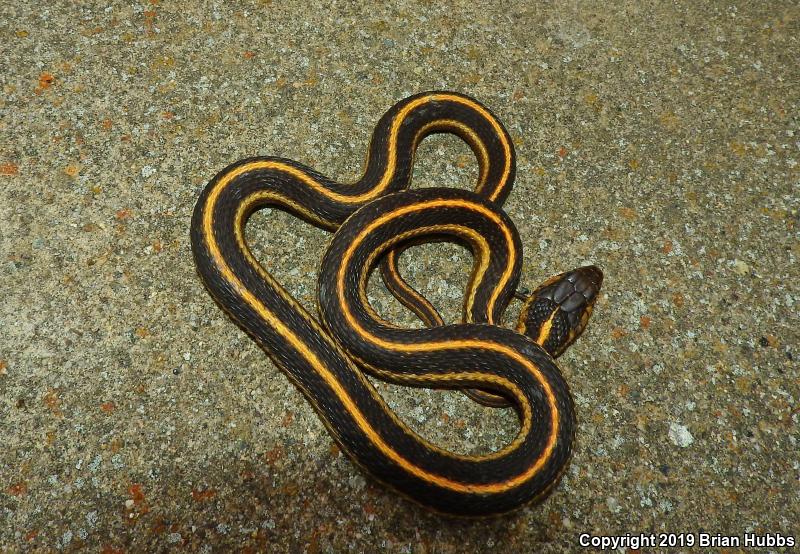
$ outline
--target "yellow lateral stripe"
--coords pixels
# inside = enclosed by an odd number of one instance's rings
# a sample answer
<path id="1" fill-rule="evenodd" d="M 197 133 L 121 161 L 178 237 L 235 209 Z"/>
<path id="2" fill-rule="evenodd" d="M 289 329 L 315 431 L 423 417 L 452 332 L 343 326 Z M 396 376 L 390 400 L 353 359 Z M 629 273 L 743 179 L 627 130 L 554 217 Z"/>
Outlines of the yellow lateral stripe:
<path id="1" fill-rule="evenodd" d="M 402 294 L 395 291 L 391 291 L 404 306 L 405 302 L 400 298 L 404 294 L 415 299 L 420 305 L 427 305 L 429 309 L 435 311 L 435 309 L 429 301 L 403 279 L 399 272 L 397 264 L 398 257 L 397 250 L 389 250 L 386 254 L 386 263 L 391 281 L 391 283 L 385 283 L 390 290 L 392 287 L 402 290 Z M 445 323 L 439 320 L 434 316 L 432 320 L 426 321 L 428 314 L 423 317 L 413 309 L 408 306 L 423 323 L 429 326 L 443 325 Z M 369 306 L 369 302 L 365 302 L 365 307 Z M 362 298 L 362 302 L 366 299 Z"/>
<path id="2" fill-rule="evenodd" d="M 471 228 L 453 224 L 443 224 L 423 227 L 394 236 L 388 241 L 382 244 L 389 250 L 395 244 L 413 238 L 417 235 L 431 233 L 439 231 L 449 231 L 470 237 L 475 244 L 479 252 L 478 257 L 481 261 L 479 265 L 481 278 L 486 272 L 490 255 L 489 245 L 485 238 Z M 525 397 L 518 397 L 525 415 L 523 423 L 517 437 L 505 448 L 484 457 L 497 458 L 517 448 L 524 440 L 531 428 L 531 420 L 527 417 L 530 413 L 530 409 Z M 358 286 L 358 294 L 362 304 L 368 307 L 368 301 L 365 296 L 366 283 L 368 276 L 368 272 L 362 272 Z M 370 267 L 383 250 L 383 248 L 373 250 L 363 263 L 365 267 Z M 436 376 L 431 375 L 426 377 L 417 376 L 406 381 L 413 382 L 416 378 L 416 382 L 442 380 Z M 370 368 L 376 373 L 388 373 L 359 358 L 356 360 L 359 364 Z M 365 335 L 354 329 L 364 342 L 368 342 L 372 339 L 373 335 Z M 371 311 L 375 320 L 385 324 L 384 320 Z M 398 342 L 399 350 L 404 349 L 407 345 Z M 474 299 L 476 287 L 470 293 L 470 298 Z M 452 344 L 456 341 L 446 341 L 443 345 Z M 397 326 L 390 324 L 388 325 L 397 328 Z"/>
<path id="3" fill-rule="evenodd" d="M 477 193 L 486 184 L 486 180 L 490 163 L 490 158 L 486 146 L 474 130 L 468 126 L 456 120 L 448 119 L 442 119 L 433 121 L 423 126 L 418 132 L 414 139 L 411 151 L 415 152 L 421 138 L 424 135 L 432 128 L 449 130 L 467 142 L 470 147 L 478 151 L 477 153 L 479 170 L 478 182 L 475 189 Z M 502 185 L 504 181 L 499 184 Z"/>
<path id="4" fill-rule="evenodd" d="M 490 113 L 480 106 L 461 97 L 446 95 L 434 95 L 417 99 L 404 107 L 394 118 L 389 138 L 387 167 L 381 179 L 373 188 L 361 194 L 355 195 L 340 194 L 325 187 L 318 181 L 302 170 L 288 163 L 276 160 L 258 160 L 240 165 L 220 177 L 218 184 L 223 187 L 238 177 L 249 172 L 259 170 L 274 170 L 284 172 L 299 180 L 314 190 L 334 201 L 346 204 L 361 204 L 382 194 L 395 174 L 397 153 L 396 146 L 398 130 L 403 121 L 410 111 L 423 104 L 435 100 L 445 100 L 464 104 L 477 111 L 489 121 L 501 139 L 506 159 L 503 175 L 500 182 L 504 184 L 510 173 L 510 148 L 499 124 Z M 488 198 L 494 200 L 502 186 Z"/>
<path id="5" fill-rule="evenodd" d="M 543 453 L 523 475 L 501 482 L 483 485 L 466 485 L 426 471 L 410 462 L 388 445 L 369 423 L 342 385 L 300 338 L 296 335 L 274 314 L 241 282 L 226 263 L 220 251 L 214 235 L 213 224 L 213 211 L 220 193 L 230 181 L 221 179 L 208 196 L 203 213 L 203 231 L 210 254 L 222 276 L 251 308 L 307 360 L 323 379 L 328 384 L 369 440 L 386 456 L 417 478 L 427 481 L 441 487 L 461 492 L 481 494 L 498 493 L 510 489 L 527 480 L 541 468 L 549 457 L 554 445 L 558 427 L 558 414 L 553 397 L 551 403 L 553 410 L 553 432 Z M 497 383 L 520 398 L 525 398 L 521 390 L 513 383 L 505 379 L 475 374 L 485 381 Z M 511 357 L 515 357 L 527 365 L 527 361 L 508 348 L 478 341 L 463 341 L 472 346 L 494 346 L 507 352 Z M 543 382 L 549 400 L 552 396 L 552 390 Z M 529 406 L 526 419 L 532 418 Z M 359 371 L 349 362 L 353 371 Z"/>
<path id="6" fill-rule="evenodd" d="M 479 253 L 477 257 L 479 263 L 477 272 L 481 280 L 488 267 L 490 256 L 489 246 L 485 238 L 471 228 L 453 224 L 443 224 L 423 227 L 410 232 L 400 234 L 385 242 L 389 249 L 396 244 L 417 236 L 442 231 L 450 231 L 468 240 L 478 249 Z M 473 286 L 471 290 L 468 290 L 467 311 L 471 312 L 477 288 Z M 367 257 L 364 265 L 368 267 L 372 265 L 379 254 L 385 250 L 376 250 Z M 362 276 L 359 291 L 364 291 L 368 275 L 365 271 Z M 427 301 L 424 297 L 418 296 Z M 501 283 L 498 288 L 502 287 Z"/>
<path id="7" fill-rule="evenodd" d="M 258 191 L 243 199 L 237 208 L 234 220 L 234 226 L 237 245 L 250 264 L 264 280 L 271 284 L 275 290 L 283 299 L 292 304 L 298 304 L 296 300 L 284 290 L 254 257 L 243 237 L 243 226 L 244 215 L 255 202 L 268 200 L 291 203 L 292 202 L 275 191 Z M 420 443 L 429 449 L 440 453 L 445 456 L 457 459 L 470 461 L 481 460 L 490 460 L 502 457 L 515 450 L 524 439 L 530 428 L 530 423 L 526 421 L 515 439 L 503 448 L 497 451 L 477 457 L 473 456 L 456 454 L 450 451 L 445 450 L 421 437 L 417 436 Z M 447 381 L 453 378 L 453 374 L 417 376 L 407 379 L 407 383 L 418 384 L 426 382 Z M 317 332 L 327 337 L 327 331 L 301 307 L 297 311 L 309 325 Z M 371 386 L 360 371 L 355 374 L 365 386 L 373 398 L 382 403 L 383 399 Z M 408 428 L 394 412 L 387 410 L 386 414 L 401 427 Z M 388 374 L 361 360 L 355 360 L 360 364 L 368 367 L 376 373 Z M 378 314 L 371 310 L 372 315 L 376 320 L 383 321 Z M 363 299 L 364 304 L 371 308 L 367 300 Z M 384 320 L 383 324 L 392 325 Z M 396 378 L 397 374 L 388 373 Z M 315 402 L 311 403 L 316 406 Z"/>
<path id="8" fill-rule="evenodd" d="M 237 208 L 234 218 L 234 230 L 236 241 L 241 251 L 247 259 L 249 264 L 266 280 L 275 281 L 254 257 L 245 239 L 243 222 L 245 213 L 249 212 L 252 206 L 261 202 L 270 202 L 292 208 L 311 221 L 317 221 L 320 225 L 325 226 L 327 222 L 318 218 L 306 208 L 290 199 L 277 191 L 262 191 L 252 193 L 241 201 Z M 394 325 L 382 319 L 367 301 L 364 301 L 365 306 L 373 317 L 390 326 Z M 296 300 L 284 292 L 282 287 L 275 288 L 285 300 L 296 303 Z M 306 320 L 318 329 L 322 329 L 312 317 Z"/>
<path id="9" fill-rule="evenodd" d="M 364 238 L 387 219 L 417 210 L 445 207 L 459 207 L 481 211 L 502 227 L 502 223 L 496 215 L 479 205 L 455 199 L 439 199 L 420 204 L 399 208 L 382 216 L 360 231 L 343 255 L 343 259 L 337 278 L 337 296 L 342 299 L 341 305 L 343 313 L 349 324 L 356 332 L 367 340 L 389 350 L 413 352 L 462 348 L 482 348 L 501 352 L 526 367 L 545 391 L 551 414 L 551 432 L 544 451 L 526 472 L 508 481 L 513 486 L 525 481 L 533 475 L 544 465 L 551 454 L 557 438 L 559 425 L 559 413 L 552 388 L 537 366 L 511 349 L 503 345 L 476 340 L 448 341 L 444 343 L 429 342 L 413 344 L 404 344 L 387 341 L 370 333 L 360 325 L 353 315 L 348 304 L 344 299 L 344 272 L 354 251 Z M 526 420 L 530 418 L 530 407 L 522 396 L 523 410 Z"/>
<path id="10" fill-rule="evenodd" d="M 502 176 L 499 182 L 503 184 L 507 181 L 511 171 L 511 146 L 506 136 L 503 128 L 490 112 L 481 106 L 473 102 L 461 97 L 450 95 L 437 95 L 436 98 L 444 97 L 443 99 L 461 103 L 480 113 L 483 118 L 490 123 L 499 138 L 503 148 L 505 163 Z M 493 202 L 497 197 L 503 187 L 499 186 L 489 198 Z"/>
<path id="11" fill-rule="evenodd" d="M 340 294 L 343 289 L 344 276 L 343 272 L 356 247 L 363 239 L 367 235 L 371 233 L 378 227 L 392 219 L 416 211 L 420 211 L 440 207 L 455 207 L 475 211 L 490 219 L 502 230 L 509 248 L 507 266 L 498 282 L 499 283 L 487 302 L 488 313 L 493 313 L 495 304 L 504 284 L 510 280 L 516 259 L 516 253 L 511 232 L 496 213 L 476 203 L 458 199 L 439 199 L 395 209 L 377 218 L 368 226 L 362 229 L 343 255 L 344 262 L 341 266 L 338 277 Z M 470 310 L 472 306 L 471 302 L 467 305 Z"/>
<path id="12" fill-rule="evenodd" d="M 390 135 L 389 148 L 390 158 L 384 178 L 379 182 L 377 189 L 383 190 L 388 183 L 395 171 L 396 155 L 396 144 L 397 130 L 402 121 L 410 111 L 422 104 L 432 101 L 449 101 L 465 105 L 479 113 L 494 129 L 502 144 L 505 161 L 503 173 L 499 183 L 506 183 L 511 171 L 511 147 L 502 127 L 489 111 L 473 101 L 460 96 L 449 94 L 435 94 L 419 98 L 405 106 L 394 118 Z M 501 185 L 488 199 L 494 201 L 503 187 Z"/>

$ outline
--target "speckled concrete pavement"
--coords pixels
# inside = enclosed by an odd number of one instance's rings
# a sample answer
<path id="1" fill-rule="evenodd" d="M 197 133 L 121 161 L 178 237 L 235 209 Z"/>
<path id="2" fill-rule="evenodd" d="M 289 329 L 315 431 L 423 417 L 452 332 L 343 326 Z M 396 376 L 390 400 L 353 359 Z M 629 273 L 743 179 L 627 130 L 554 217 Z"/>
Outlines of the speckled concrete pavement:
<path id="1" fill-rule="evenodd" d="M 4 3 L 0 10 L 0 174 L 0 550 L 117 552 L 230 549 L 321 552 L 563 552 L 579 550 L 579 536 L 649 532 L 778 533 L 800 539 L 798 331 L 800 167 L 800 8 L 796 2 L 570 2 L 497 4 L 479 1 L 405 3 L 396 7 L 313 6 L 306 2 L 151 2 L 137 3 Z M 425 512 L 371 482 L 339 452 L 303 397 L 208 297 L 195 274 L 188 241 L 189 218 L 198 193 L 213 173 L 243 156 L 271 153 L 297 159 L 340 179 L 358 176 L 372 127 L 390 104 L 411 93 L 436 88 L 470 93 L 496 111 L 515 139 L 519 156 L 517 185 L 505 207 L 518 226 L 526 249 L 523 283 L 532 287 L 550 275 L 592 261 L 606 271 L 604 291 L 587 332 L 559 361 L 575 396 L 580 425 L 574 459 L 562 484 L 546 503 L 491 521 L 451 521 Z M 461 452 L 484 452 L 510 441 L 516 430 L 513 415 L 476 407 L 458 394 L 379 387 L 400 415 L 428 438 Z M 297 297 L 313 309 L 316 268 L 328 236 L 281 213 L 260 213 L 247 229 L 259 257 Z M 457 317 L 471 257 L 455 245 L 413 249 L 403 260 L 407 275 L 452 319 Z M 471 187 L 477 173 L 470 149 L 450 136 L 423 142 L 414 184 Z M 371 295 L 379 311 L 408 326 L 415 320 L 375 283 Z"/>

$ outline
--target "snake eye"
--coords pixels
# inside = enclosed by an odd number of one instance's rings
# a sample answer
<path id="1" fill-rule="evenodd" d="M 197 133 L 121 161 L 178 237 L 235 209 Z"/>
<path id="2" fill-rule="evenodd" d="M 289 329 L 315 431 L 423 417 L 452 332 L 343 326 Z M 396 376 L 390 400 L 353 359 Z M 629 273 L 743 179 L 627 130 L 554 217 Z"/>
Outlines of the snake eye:
<path id="1" fill-rule="evenodd" d="M 523 305 L 517 329 L 530 337 L 547 351 L 552 357 L 557 357 L 580 336 L 587 324 L 602 283 L 603 277 L 602 271 L 595 266 L 585 266 L 556 276 L 549 279 L 532 293 Z"/>

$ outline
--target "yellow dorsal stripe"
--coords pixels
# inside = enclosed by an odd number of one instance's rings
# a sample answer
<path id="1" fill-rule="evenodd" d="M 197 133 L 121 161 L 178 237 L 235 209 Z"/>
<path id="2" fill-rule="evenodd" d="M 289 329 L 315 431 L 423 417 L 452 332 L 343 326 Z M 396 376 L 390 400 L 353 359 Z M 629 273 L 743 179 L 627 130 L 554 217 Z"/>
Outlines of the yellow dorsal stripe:
<path id="1" fill-rule="evenodd" d="M 544 344 L 547 340 L 551 332 L 555 316 L 556 316 L 559 310 L 558 308 L 552 312 L 541 328 L 536 341 L 540 346 L 544 346 Z"/>

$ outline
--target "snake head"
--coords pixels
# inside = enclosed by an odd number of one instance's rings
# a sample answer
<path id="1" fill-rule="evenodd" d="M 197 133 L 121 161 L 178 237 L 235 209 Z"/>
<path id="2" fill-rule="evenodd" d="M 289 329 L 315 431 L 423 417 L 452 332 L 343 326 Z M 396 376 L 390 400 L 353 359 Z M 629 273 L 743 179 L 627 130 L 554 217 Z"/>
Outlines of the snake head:
<path id="1" fill-rule="evenodd" d="M 549 353 L 553 358 L 557 357 L 581 335 L 585 328 L 591 314 L 603 280 L 603 272 L 597 266 L 586 266 L 551 277 L 524 300 L 517 327 L 518 331 L 529 336 Z"/>

